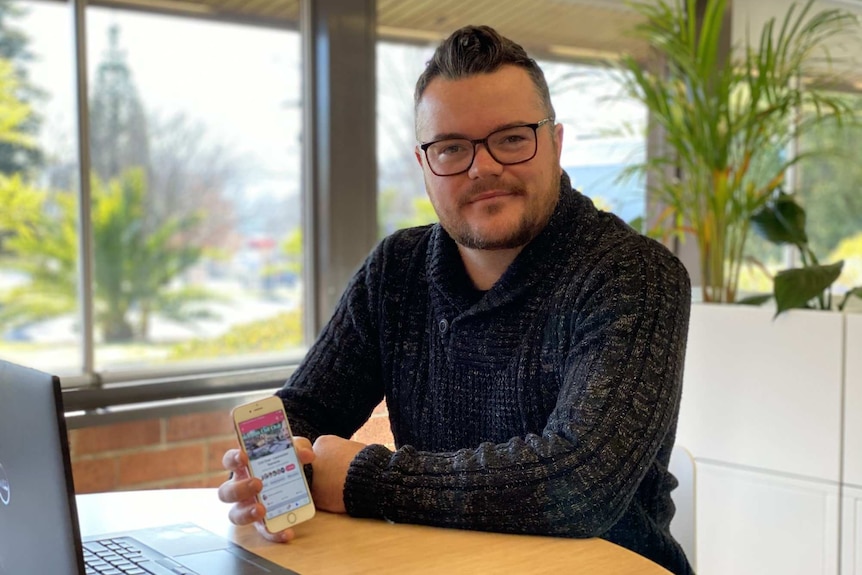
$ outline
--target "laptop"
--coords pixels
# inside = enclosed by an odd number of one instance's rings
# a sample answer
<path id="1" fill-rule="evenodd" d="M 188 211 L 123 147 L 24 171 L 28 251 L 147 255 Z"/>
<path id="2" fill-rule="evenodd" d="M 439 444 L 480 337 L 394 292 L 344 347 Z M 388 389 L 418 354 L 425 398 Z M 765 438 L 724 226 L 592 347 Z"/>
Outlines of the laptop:
<path id="1" fill-rule="evenodd" d="M 297 575 L 293 571 L 277 565 L 223 538 L 191 523 L 144 529 L 106 536 L 80 538 L 65 420 L 59 379 L 55 376 L 0 360 L 0 575 L 86 575 L 103 573 L 137 575 Z M 97 566 L 85 568 L 85 557 Z"/>

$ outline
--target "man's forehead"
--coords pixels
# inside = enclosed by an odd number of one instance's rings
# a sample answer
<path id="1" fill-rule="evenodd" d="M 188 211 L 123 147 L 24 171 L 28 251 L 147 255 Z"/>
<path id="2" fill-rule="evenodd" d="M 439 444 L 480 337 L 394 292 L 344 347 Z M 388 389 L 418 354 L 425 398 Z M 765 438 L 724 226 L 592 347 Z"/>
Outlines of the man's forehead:
<path id="1" fill-rule="evenodd" d="M 421 138 L 428 138 L 443 133 L 466 133 L 473 130 L 520 122 L 534 122 L 538 120 L 535 116 L 542 114 L 544 106 L 531 79 L 524 69 L 512 66 L 505 66 L 496 72 L 479 74 L 457 79 L 434 78 L 428 85 L 416 108 L 416 133 Z"/>

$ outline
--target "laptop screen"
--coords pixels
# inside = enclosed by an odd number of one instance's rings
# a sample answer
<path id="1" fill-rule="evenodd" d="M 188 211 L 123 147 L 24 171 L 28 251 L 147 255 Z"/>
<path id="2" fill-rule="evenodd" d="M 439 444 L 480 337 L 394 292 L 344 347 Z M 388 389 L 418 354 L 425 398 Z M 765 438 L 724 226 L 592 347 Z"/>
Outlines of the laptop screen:
<path id="1" fill-rule="evenodd" d="M 51 375 L 0 360 L 0 575 L 44 574 L 61 575 L 79 575 L 84 572 L 78 523 L 73 502 L 74 493 L 64 420 L 59 380 Z"/>

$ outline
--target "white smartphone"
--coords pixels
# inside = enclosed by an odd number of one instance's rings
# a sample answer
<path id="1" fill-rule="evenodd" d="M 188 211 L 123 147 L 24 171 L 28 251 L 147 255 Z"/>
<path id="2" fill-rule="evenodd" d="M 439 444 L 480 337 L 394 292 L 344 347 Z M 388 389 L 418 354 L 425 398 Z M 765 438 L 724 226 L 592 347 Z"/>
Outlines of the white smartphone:
<path id="1" fill-rule="evenodd" d="M 275 395 L 264 399 L 237 406 L 231 412 L 241 448 L 248 456 L 250 474 L 262 480 L 263 486 L 258 498 L 266 510 L 264 522 L 268 531 L 276 533 L 312 518 L 316 512 L 302 466 L 298 459 L 288 421 L 281 399 Z"/>

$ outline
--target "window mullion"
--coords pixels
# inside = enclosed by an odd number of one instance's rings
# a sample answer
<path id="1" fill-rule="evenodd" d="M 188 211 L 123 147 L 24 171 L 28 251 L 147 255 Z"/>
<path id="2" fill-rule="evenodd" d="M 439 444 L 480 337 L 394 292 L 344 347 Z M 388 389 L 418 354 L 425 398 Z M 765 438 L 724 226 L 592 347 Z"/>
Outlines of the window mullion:
<path id="1" fill-rule="evenodd" d="M 73 12 L 73 38 L 75 46 L 73 52 L 75 70 L 78 155 L 79 200 L 78 237 L 78 282 L 79 315 L 82 349 L 82 369 L 85 375 L 94 375 L 95 368 L 94 364 L 93 293 L 94 264 L 93 260 L 91 206 L 90 168 L 91 164 L 88 95 L 87 79 L 86 0 L 72 0 L 71 5 Z"/>

